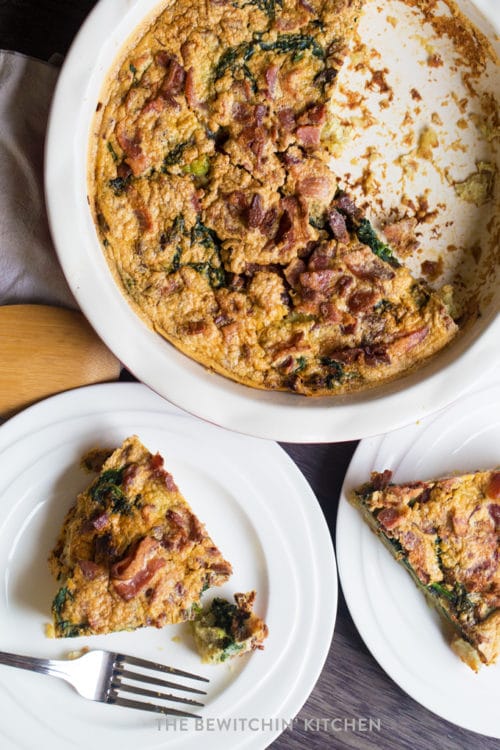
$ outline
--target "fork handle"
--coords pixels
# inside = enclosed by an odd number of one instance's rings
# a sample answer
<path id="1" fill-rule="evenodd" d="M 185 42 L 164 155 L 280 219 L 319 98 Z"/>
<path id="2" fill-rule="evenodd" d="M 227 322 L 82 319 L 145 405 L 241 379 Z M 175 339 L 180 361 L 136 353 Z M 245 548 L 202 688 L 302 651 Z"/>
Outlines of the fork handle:
<path id="1" fill-rule="evenodd" d="M 57 667 L 59 662 L 52 660 L 44 659 L 15 654 L 7 652 L 0 651 L 0 664 L 13 667 L 32 671 L 43 674 L 62 677 L 63 673 Z"/>

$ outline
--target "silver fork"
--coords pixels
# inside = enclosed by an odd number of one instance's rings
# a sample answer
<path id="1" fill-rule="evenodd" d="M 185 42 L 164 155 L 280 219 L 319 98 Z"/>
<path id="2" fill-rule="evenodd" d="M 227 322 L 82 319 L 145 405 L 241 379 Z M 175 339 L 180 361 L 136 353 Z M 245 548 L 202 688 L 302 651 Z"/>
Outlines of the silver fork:
<path id="1" fill-rule="evenodd" d="M 99 650 L 92 650 L 75 659 L 55 660 L 29 657 L 0 651 L 0 664 L 28 670 L 60 678 L 71 684 L 81 696 L 91 700 L 125 707 L 181 717 L 198 718 L 195 714 L 173 708 L 160 702 L 165 701 L 177 702 L 191 706 L 204 706 L 199 701 L 163 692 L 158 688 L 168 688 L 201 695 L 207 695 L 205 691 L 156 676 L 152 672 L 200 681 L 209 682 L 207 678 L 180 670 L 161 664 L 124 654 Z M 148 698 L 154 698 L 156 702 L 147 702 L 126 697 L 127 693 Z M 130 670 L 129 667 L 136 667 L 145 671 Z"/>

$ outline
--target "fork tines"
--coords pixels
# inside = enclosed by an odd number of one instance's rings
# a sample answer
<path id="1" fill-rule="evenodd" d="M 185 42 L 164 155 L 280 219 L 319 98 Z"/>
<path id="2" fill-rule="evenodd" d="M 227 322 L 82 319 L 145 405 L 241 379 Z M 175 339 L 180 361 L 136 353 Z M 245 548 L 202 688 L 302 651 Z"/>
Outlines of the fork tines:
<path id="1" fill-rule="evenodd" d="M 115 658 L 115 664 L 118 665 L 117 663 L 137 666 L 153 670 L 167 673 L 175 676 L 179 676 L 206 682 L 210 682 L 208 678 L 181 670 L 165 665 L 129 655 L 118 653 Z"/>
<path id="2" fill-rule="evenodd" d="M 182 717 L 197 718 L 195 714 L 175 709 L 157 701 L 169 701 L 192 706 L 202 707 L 204 704 L 196 700 L 176 695 L 171 692 L 163 692 L 157 688 L 167 688 L 206 696 L 206 692 L 181 683 L 163 679 L 147 673 L 128 669 L 126 667 L 133 666 L 171 675 L 206 682 L 210 682 L 207 678 L 160 664 L 132 656 L 117 654 L 114 662 L 111 688 L 108 694 L 108 702 L 122 706 Z M 155 699 L 154 703 L 139 701 L 123 696 L 122 693 L 129 694 Z"/>

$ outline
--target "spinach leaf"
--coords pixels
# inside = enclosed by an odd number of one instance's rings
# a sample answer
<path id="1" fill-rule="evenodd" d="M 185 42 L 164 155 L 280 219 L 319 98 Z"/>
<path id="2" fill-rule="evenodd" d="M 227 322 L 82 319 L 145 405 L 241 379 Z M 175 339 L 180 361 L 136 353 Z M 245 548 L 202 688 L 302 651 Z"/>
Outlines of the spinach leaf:
<path id="1" fill-rule="evenodd" d="M 359 241 L 368 246 L 369 246 L 373 253 L 393 267 L 396 268 L 400 266 L 399 262 L 394 256 L 390 247 L 378 237 L 370 222 L 365 217 L 359 221 L 359 223 L 355 230 Z"/>
<path id="2" fill-rule="evenodd" d="M 169 151 L 164 158 L 161 169 L 164 174 L 168 171 L 168 167 L 173 166 L 180 163 L 182 159 L 183 153 L 188 146 L 192 145 L 192 140 L 188 140 L 183 142 L 180 142 Z"/>
<path id="3" fill-rule="evenodd" d="M 310 49 L 313 56 L 321 59 L 325 59 L 325 51 L 313 36 L 298 33 L 287 34 L 279 35 L 275 41 L 271 42 L 260 41 L 259 43 L 262 50 L 267 51 L 273 51 L 284 54 L 291 52 L 297 53 L 304 50 Z"/>
<path id="4" fill-rule="evenodd" d="M 113 512 L 129 515 L 132 511 L 132 507 L 129 500 L 119 485 L 122 483 L 124 473 L 126 466 L 117 469 L 110 469 L 105 471 L 99 476 L 91 487 L 89 493 L 92 499 L 99 504 L 109 503 Z"/>
<path id="5" fill-rule="evenodd" d="M 111 188 L 116 196 L 120 196 L 125 191 L 127 187 L 130 182 L 131 177 L 124 178 L 120 177 L 116 177 L 116 178 L 109 180 L 108 184 Z"/>
<path id="6" fill-rule="evenodd" d="M 344 368 L 342 364 L 338 361 L 326 356 L 320 357 L 320 362 L 322 366 L 328 369 L 327 382 L 327 387 L 330 388 L 332 387 L 334 383 L 339 383 L 343 381 L 344 375 Z"/>
<path id="7" fill-rule="evenodd" d="M 251 6 L 256 6 L 260 10 L 266 14 L 270 20 L 274 20 L 276 16 L 276 6 L 282 9 L 282 0 L 247 0 L 242 7 Z"/>
<path id="8" fill-rule="evenodd" d="M 62 586 L 58 591 L 53 601 L 52 606 L 52 610 L 58 620 L 61 616 L 62 612 L 67 599 L 72 599 L 73 596 L 66 586 Z"/>

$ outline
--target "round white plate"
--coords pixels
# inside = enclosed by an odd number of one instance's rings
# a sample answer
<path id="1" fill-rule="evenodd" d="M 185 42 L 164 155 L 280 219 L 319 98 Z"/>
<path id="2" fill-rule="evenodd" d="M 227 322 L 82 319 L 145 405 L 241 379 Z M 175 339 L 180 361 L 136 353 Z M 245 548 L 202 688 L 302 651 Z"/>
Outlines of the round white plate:
<path id="1" fill-rule="evenodd" d="M 116 650 L 169 664 L 210 678 L 208 693 L 199 721 L 185 719 L 177 724 L 151 714 L 86 701 L 60 680 L 0 666 L 0 690 L 2 706 L 1 745 L 4 750 L 39 747 L 57 749 L 115 747 L 146 750 L 167 744 L 171 748 L 217 750 L 266 747 L 298 712 L 316 682 L 330 646 L 335 621 L 337 601 L 336 566 L 330 534 L 316 498 L 296 466 L 277 444 L 237 435 L 187 416 L 141 385 L 120 383 L 79 389 L 48 399 L 15 417 L 0 428 L 0 607 L 2 611 L 2 650 L 56 659 L 84 646 Z M 228 584 L 215 591 L 230 598 L 235 591 L 257 590 L 256 609 L 270 627 L 265 649 L 222 666 L 203 665 L 194 650 L 187 624 L 100 636 L 51 641 L 44 636 L 44 626 L 50 619 L 50 604 L 57 587 L 48 570 L 47 557 L 57 537 L 65 513 L 91 478 L 78 467 L 81 456 L 93 446 L 116 446 L 130 434 L 136 434 L 152 452 L 159 451 L 193 509 L 235 570 Z"/>
<path id="2" fill-rule="evenodd" d="M 93 119 L 105 76 L 128 36 L 158 5 L 157 0 L 99 0 L 75 40 L 60 74 L 50 116 L 46 145 L 46 198 L 53 239 L 68 282 L 82 310 L 105 343 L 136 377 L 173 403 L 193 414 L 232 430 L 259 437 L 292 442 L 311 442 L 351 440 L 392 430 L 443 407 L 463 393 L 476 378 L 479 361 L 483 368 L 494 367 L 498 359 L 498 330 L 491 304 L 480 319 L 449 348 L 415 373 L 394 383 L 364 394 L 345 397 L 306 398 L 288 393 L 264 392 L 241 385 L 208 371 L 181 353 L 146 326 L 130 307 L 113 279 L 99 244 L 88 206 L 87 191 L 87 151 Z M 406 56 L 401 42 L 413 35 L 402 21 L 398 32 L 391 28 L 381 10 L 376 16 L 372 37 L 371 24 L 366 24 L 367 44 L 380 50 L 385 65 L 394 68 L 408 98 L 408 79 L 414 87 L 428 68 L 415 62 L 411 54 Z M 482 6 L 491 19 L 480 18 L 470 0 L 458 0 L 460 6 L 471 13 L 494 40 L 494 23 L 500 28 L 500 10 L 497 4 L 482 0 Z M 399 133 L 407 104 L 405 100 L 394 112 L 393 128 Z M 439 116 L 455 121 L 459 116 L 452 107 L 442 105 Z M 488 225 L 487 219 L 478 221 L 477 216 L 468 222 L 469 228 Z M 427 196 L 428 180 L 424 174 L 421 193 Z M 418 21 L 413 36 L 422 38 Z M 457 218 L 464 213 L 463 205 L 456 208 Z M 493 141 L 485 151 L 490 160 Z M 434 107 L 434 96 L 429 94 L 430 108 Z M 395 33 L 406 35 L 395 43 Z M 448 82 L 446 92 L 456 84 Z M 403 190 L 397 183 L 397 196 Z M 470 151 L 473 166 L 475 151 Z M 371 131 L 366 132 L 370 146 Z"/>
<path id="3" fill-rule="evenodd" d="M 392 469 L 395 483 L 440 477 L 451 473 L 493 468 L 500 464 L 500 384 L 485 387 L 435 416 L 386 436 L 362 441 L 354 455 L 344 482 L 337 521 L 336 547 L 341 585 L 352 617 L 365 643 L 384 670 L 410 696 L 436 714 L 464 728 L 500 739 L 500 719 L 498 711 L 498 697 L 500 693 L 500 664 L 482 668 L 477 675 L 457 657 L 446 642 L 437 613 L 430 608 L 404 568 L 400 566 L 363 521 L 360 514 L 347 500 L 348 493 L 368 480 L 371 472 Z"/>

